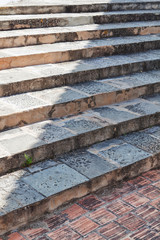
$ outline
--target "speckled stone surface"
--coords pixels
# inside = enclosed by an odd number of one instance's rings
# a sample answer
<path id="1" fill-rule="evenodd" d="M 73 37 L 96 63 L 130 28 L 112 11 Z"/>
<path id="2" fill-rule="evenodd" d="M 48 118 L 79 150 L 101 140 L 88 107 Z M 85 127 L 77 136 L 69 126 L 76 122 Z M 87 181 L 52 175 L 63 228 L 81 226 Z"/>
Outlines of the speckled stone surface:
<path id="1" fill-rule="evenodd" d="M 83 183 L 87 181 L 87 178 L 77 172 L 71 168 L 63 164 L 58 164 L 58 165 L 45 170 L 23 178 L 23 181 L 27 183 L 28 184 L 32 185 L 32 187 L 42 194 L 47 197 L 52 195 L 70 188 L 79 184 Z"/>
<path id="2" fill-rule="evenodd" d="M 72 168 L 84 175 L 90 179 L 104 174 L 115 169 L 117 167 L 108 161 L 101 158 L 96 155 L 90 153 L 85 150 L 81 150 L 79 151 L 64 155 L 62 157 L 58 158 L 58 161 L 62 161 L 64 163 L 68 165 Z"/>
<path id="3" fill-rule="evenodd" d="M 113 147 L 109 148 L 110 149 L 104 150 L 99 152 L 100 155 L 107 159 L 110 159 L 115 162 L 120 164 L 120 166 L 126 166 L 133 163 L 141 160 L 150 156 L 148 153 L 129 144 L 125 144 L 127 143 Z"/>
<path id="4" fill-rule="evenodd" d="M 61 140 L 65 138 L 68 138 L 74 136 L 74 134 L 68 130 L 62 127 L 60 127 L 54 124 L 54 122 L 50 120 L 51 121 L 47 121 L 30 125 L 30 126 L 25 127 L 25 131 L 28 131 L 34 135 L 38 138 L 47 143 L 55 142 Z"/>
<path id="5" fill-rule="evenodd" d="M 115 107 L 101 107 L 103 108 L 99 108 L 92 111 L 94 112 L 99 116 L 106 119 L 111 123 L 116 123 L 120 122 L 124 120 L 129 120 L 138 116 L 133 113 L 129 113 L 131 112 L 124 111 L 121 109 L 119 109 Z"/>
<path id="6" fill-rule="evenodd" d="M 136 133 L 130 134 L 127 136 L 121 137 L 123 140 L 140 148 L 150 153 L 154 154 L 159 152 L 160 150 L 160 139 L 154 137 L 154 134 L 147 134 L 144 132 L 139 132 L 141 133 Z"/>

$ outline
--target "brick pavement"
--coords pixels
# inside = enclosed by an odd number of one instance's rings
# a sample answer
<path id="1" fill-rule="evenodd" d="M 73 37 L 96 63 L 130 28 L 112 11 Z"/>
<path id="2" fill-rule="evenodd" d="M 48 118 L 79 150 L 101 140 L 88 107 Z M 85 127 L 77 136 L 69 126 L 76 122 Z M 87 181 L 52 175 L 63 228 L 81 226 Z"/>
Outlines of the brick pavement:
<path id="1" fill-rule="evenodd" d="M 160 229 L 160 216 L 159 212 L 160 206 L 160 170 L 152 170 L 132 180 L 122 182 L 116 186 L 112 186 L 112 189 L 106 188 L 76 201 L 62 208 L 51 214 L 47 215 L 42 219 L 33 223 L 26 227 L 8 235 L 1 239 L 14 240 L 78 240 L 82 239 L 89 240 L 102 240 L 106 239 L 113 240 L 117 240 L 121 239 L 126 240 L 132 239 L 139 240 L 156 240 L 160 239 L 159 235 Z"/>

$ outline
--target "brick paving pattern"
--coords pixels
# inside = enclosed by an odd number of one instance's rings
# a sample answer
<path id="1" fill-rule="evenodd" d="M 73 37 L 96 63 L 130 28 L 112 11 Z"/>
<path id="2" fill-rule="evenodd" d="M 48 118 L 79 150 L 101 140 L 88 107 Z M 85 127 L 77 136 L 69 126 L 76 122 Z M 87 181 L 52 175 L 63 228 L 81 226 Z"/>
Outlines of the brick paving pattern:
<path id="1" fill-rule="evenodd" d="M 152 170 L 132 180 L 126 181 L 112 187 L 111 189 L 105 188 L 91 195 L 85 197 L 56 211 L 52 214 L 47 215 L 41 220 L 35 222 L 26 227 L 8 235 L 9 236 L 1 237 L 8 240 L 77 240 L 83 239 L 88 240 L 105 240 L 103 239 L 118 240 L 120 239 L 127 240 L 133 239 L 138 240 L 156 240 L 160 239 L 159 235 L 160 229 L 160 216 L 159 212 L 160 204 L 160 170 Z"/>

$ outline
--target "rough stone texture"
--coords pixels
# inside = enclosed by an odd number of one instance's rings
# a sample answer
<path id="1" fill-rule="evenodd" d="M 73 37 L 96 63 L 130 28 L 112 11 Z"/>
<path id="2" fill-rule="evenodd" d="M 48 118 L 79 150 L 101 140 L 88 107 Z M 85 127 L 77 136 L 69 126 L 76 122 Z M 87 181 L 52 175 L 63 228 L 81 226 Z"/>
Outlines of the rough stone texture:
<path id="1" fill-rule="evenodd" d="M 160 143 L 160 80 L 159 76 L 160 60 L 160 1 L 118 0 L 109 1 L 97 0 L 79 0 L 75 3 L 71 0 L 62 2 L 47 0 L 42 1 L 28 0 L 1 0 L 0 7 L 0 154 L 0 235 L 34 220 L 68 202 L 76 198 L 80 198 L 105 186 L 115 186 L 116 182 L 145 173 L 140 177 L 129 181 L 117 191 L 98 197 L 93 195 L 82 199 L 75 205 L 73 209 L 64 211 L 45 220 L 45 230 L 41 224 L 34 229 L 12 232 L 4 240 L 45 239 L 101 239 L 138 238 L 143 235 L 157 237 L 158 229 L 157 221 L 159 204 L 157 176 L 156 172 L 143 173 L 151 169 L 159 167 Z M 31 158 L 31 166 L 26 162 L 25 153 Z M 121 200 L 111 202 L 121 195 Z M 128 195 L 129 190 L 136 191 Z M 147 183 L 151 186 L 146 190 Z M 93 211 L 87 215 L 87 210 Z"/>
<path id="2" fill-rule="evenodd" d="M 85 182 L 89 179 L 86 178 L 82 175 L 67 166 L 62 164 L 57 164 L 59 165 L 50 168 L 46 170 L 41 171 L 32 175 L 22 178 L 22 182 L 23 181 L 30 185 L 35 189 L 46 197 L 48 197 L 55 194 Z"/>
<path id="3" fill-rule="evenodd" d="M 90 153 L 84 150 L 76 152 L 68 154 L 67 154 L 59 158 L 58 157 L 58 161 L 61 161 L 87 177 L 90 179 L 97 177 L 104 174 L 105 173 L 113 170 L 117 167 L 108 161 L 101 158 L 96 155 Z"/>
<path id="4" fill-rule="evenodd" d="M 56 64 L 49 64 L 38 66 L 11 69 L 0 71 L 0 96 L 8 95 L 30 91 L 37 90 L 59 86 L 78 83 L 79 82 L 91 81 L 101 79 L 130 74 L 135 72 L 139 72 L 146 71 L 146 69 L 151 70 L 158 68 L 159 64 L 159 59 L 158 55 L 159 49 L 154 54 L 153 51 L 148 51 L 147 54 L 145 53 L 132 54 L 123 56 L 122 55 L 98 58 L 94 59 L 81 60 L 72 62 L 68 62 Z M 142 80 L 134 80 L 136 85 L 136 81 L 142 82 Z M 145 78 L 145 82 L 149 81 Z"/>
<path id="5" fill-rule="evenodd" d="M 60 42 L 70 41 L 71 42 L 79 40 L 86 40 L 106 38 L 112 37 L 129 36 L 133 36 L 151 34 L 155 34 L 159 33 L 160 29 L 160 25 L 159 21 L 150 21 L 152 22 L 130 23 L 121 23 L 121 25 L 114 24 L 107 24 L 99 25 L 93 24 L 80 26 L 47 28 L 47 29 L 42 28 L 38 29 L 29 29 L 9 31 L 2 31 L 0 38 L 0 48 L 6 48 L 26 46 L 32 45 L 43 44 L 50 44 Z"/>
<path id="6" fill-rule="evenodd" d="M 146 158 L 150 156 L 149 154 L 140 149 L 138 149 L 131 145 L 127 144 L 121 144 L 121 145 L 114 147 L 108 148 L 110 149 L 104 150 L 99 152 L 100 155 L 107 159 L 110 159 L 115 162 L 120 164 L 120 166 L 125 166 L 129 164 L 131 164 L 142 159 Z"/>
<path id="7" fill-rule="evenodd" d="M 109 39 L 105 39 L 85 41 L 79 41 L 63 43 L 45 44 L 33 46 L 27 46 L 19 48 L 12 48 L 0 49 L 0 70 L 13 68 L 44 64 L 55 63 L 70 61 L 76 60 L 84 58 L 92 58 L 106 56 L 122 54 L 128 53 L 133 53 L 141 51 L 141 52 L 146 51 L 152 49 L 159 49 L 160 37 L 158 33 L 157 35 L 141 36 L 134 36 L 130 37 L 126 36 Z"/>

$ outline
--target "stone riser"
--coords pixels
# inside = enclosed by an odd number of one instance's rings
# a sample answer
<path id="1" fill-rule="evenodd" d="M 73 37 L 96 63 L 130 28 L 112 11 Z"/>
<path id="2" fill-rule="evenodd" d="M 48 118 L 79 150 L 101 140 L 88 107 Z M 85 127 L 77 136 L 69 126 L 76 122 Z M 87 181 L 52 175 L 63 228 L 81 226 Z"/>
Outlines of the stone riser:
<path id="1" fill-rule="evenodd" d="M 50 212 L 56 209 L 66 203 L 72 200 L 80 198 L 88 194 L 96 191 L 102 188 L 110 185 L 111 186 L 120 181 L 124 179 L 130 179 L 139 175 L 145 172 L 155 168 L 160 167 L 159 161 L 160 159 L 160 154 L 156 154 L 137 162 L 121 168 L 117 168 L 117 169 L 102 175 L 98 177 L 94 178 L 76 186 L 46 198 L 40 201 L 21 208 L 15 210 L 7 214 L 0 217 L 0 235 L 4 234 L 19 227 L 24 225 L 41 217 L 45 214 Z M 16 215 L 16 221 L 14 220 Z"/>
<path id="2" fill-rule="evenodd" d="M 18 36 L 17 32 L 17 36 L 13 36 L 9 37 L 4 37 L 0 38 L 0 48 L 5 48 L 18 47 L 34 45 L 45 44 L 49 44 L 68 41 L 69 42 L 75 41 L 88 40 L 106 38 L 114 37 L 127 36 L 147 35 L 148 34 L 156 34 L 160 33 L 160 26 L 150 26 L 146 27 L 135 27 L 127 28 L 113 29 L 109 29 L 105 28 L 101 30 L 93 30 L 83 31 L 83 28 L 81 31 L 75 32 L 77 31 L 69 32 L 65 32 L 42 34 L 41 33 L 34 35 L 36 34 L 26 34 Z"/>
<path id="3" fill-rule="evenodd" d="M 22 29 L 37 28 L 54 27 L 61 26 L 59 27 L 68 26 L 72 26 L 92 24 L 97 24 L 114 23 L 118 23 L 122 22 L 123 23 L 127 22 L 140 21 L 153 21 L 160 20 L 160 14 L 157 10 L 156 14 L 155 12 L 132 13 L 124 14 L 120 12 L 118 13 L 120 14 L 101 14 L 85 15 L 81 16 L 77 15 L 65 17 L 52 17 L 48 15 L 49 18 L 46 18 L 45 15 L 40 16 L 40 18 L 34 18 L 32 17 L 33 15 L 29 18 L 24 19 L 18 18 L 18 20 L 16 19 L 16 15 L 10 20 L 0 20 L 0 30 L 11 30 Z"/>
<path id="4" fill-rule="evenodd" d="M 129 3 L 110 3 L 96 4 L 90 5 L 92 4 L 86 5 L 88 4 L 82 5 L 70 5 L 62 6 L 64 5 L 58 6 L 45 6 L 47 5 L 41 6 L 20 6 L 16 7 L 12 6 L 4 7 L 0 7 L 0 15 L 5 15 L 24 14 L 40 14 L 59 13 L 71 13 L 90 12 L 116 11 L 135 10 L 147 10 L 151 9 L 156 10 L 160 9 L 160 2 L 151 2 L 147 1 L 149 2 Z"/>
<path id="5" fill-rule="evenodd" d="M 52 75 L 48 77 L 34 77 L 34 78 L 30 80 L 20 81 L 3 84 L 0 85 L 0 96 L 8 96 L 20 93 L 30 92 L 33 91 L 46 89 L 63 86 L 68 85 L 72 85 L 78 83 L 109 78 L 114 77 L 131 74 L 134 73 L 148 71 L 160 68 L 160 60 L 147 60 L 146 62 L 144 58 L 144 61 L 131 62 L 127 64 L 117 64 L 114 66 L 110 66 L 103 68 L 104 67 L 99 68 L 74 72 L 61 75 Z"/>
<path id="6" fill-rule="evenodd" d="M 124 44 L 118 45 L 106 46 L 88 47 L 81 49 L 70 50 L 55 52 L 49 51 L 49 52 L 34 54 L 30 53 L 30 55 L 15 56 L 5 57 L 1 57 L 0 60 L 0 70 L 15 68 L 22 67 L 38 65 L 44 64 L 57 63 L 71 61 L 88 58 L 93 58 L 107 56 L 130 53 L 144 52 L 148 50 L 160 49 L 160 40 L 157 39 L 157 40 L 133 43 Z"/>

